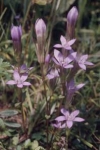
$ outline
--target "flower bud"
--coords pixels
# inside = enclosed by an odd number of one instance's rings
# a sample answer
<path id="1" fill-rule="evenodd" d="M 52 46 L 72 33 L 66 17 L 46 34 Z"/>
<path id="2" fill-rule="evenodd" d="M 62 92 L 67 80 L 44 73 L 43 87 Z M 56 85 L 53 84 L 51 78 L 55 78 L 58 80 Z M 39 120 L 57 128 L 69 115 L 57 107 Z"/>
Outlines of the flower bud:
<path id="1" fill-rule="evenodd" d="M 22 48 L 21 43 L 22 29 L 21 26 L 14 26 L 14 24 L 11 28 L 11 35 L 13 42 L 13 44 L 15 52 L 21 52 Z"/>
<path id="2" fill-rule="evenodd" d="M 49 55 L 51 54 L 47 54 L 45 58 L 45 63 L 48 64 L 49 64 L 51 56 Z"/>
<path id="3" fill-rule="evenodd" d="M 36 21 L 35 28 L 37 39 L 37 41 L 39 37 L 44 38 L 45 36 L 46 30 L 46 26 L 43 20 L 41 19 L 39 19 Z"/>
<path id="4" fill-rule="evenodd" d="M 67 31 L 69 35 L 70 39 L 74 38 L 74 34 L 75 26 L 78 16 L 78 11 L 76 7 L 75 6 L 73 7 L 72 8 L 68 13 L 67 18 Z"/>
<path id="5" fill-rule="evenodd" d="M 39 19 L 36 21 L 35 28 L 37 40 L 37 44 L 36 45 L 37 49 L 36 52 L 39 63 L 44 63 L 45 61 L 45 54 L 46 56 L 45 52 L 44 47 L 45 49 L 46 35 L 46 26 L 43 20 L 41 19 Z"/>

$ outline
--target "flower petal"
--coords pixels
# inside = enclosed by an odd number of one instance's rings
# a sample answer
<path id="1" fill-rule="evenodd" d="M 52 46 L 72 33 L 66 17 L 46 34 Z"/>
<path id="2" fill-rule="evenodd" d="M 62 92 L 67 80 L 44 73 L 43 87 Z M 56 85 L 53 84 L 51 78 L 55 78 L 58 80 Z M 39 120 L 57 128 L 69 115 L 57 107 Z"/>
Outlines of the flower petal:
<path id="1" fill-rule="evenodd" d="M 23 86 L 23 84 L 17 84 L 17 87 L 22 88 Z"/>
<path id="2" fill-rule="evenodd" d="M 62 108 L 61 111 L 62 114 L 67 118 L 69 115 L 69 111 L 68 111 L 64 108 Z"/>
<path id="3" fill-rule="evenodd" d="M 29 77 L 27 76 L 29 75 L 25 74 L 21 76 L 21 81 L 23 82 Z"/>
<path id="4" fill-rule="evenodd" d="M 74 118 L 79 114 L 79 110 L 77 110 L 73 111 L 70 115 L 70 118 Z"/>
<path id="5" fill-rule="evenodd" d="M 84 86 L 86 84 L 81 84 L 83 83 L 80 84 L 76 86 L 76 90 L 78 90 Z"/>
<path id="6" fill-rule="evenodd" d="M 86 66 L 83 64 L 79 64 L 80 68 L 84 70 L 86 70 Z"/>
<path id="7" fill-rule="evenodd" d="M 57 48 L 62 48 L 62 45 L 60 44 L 55 44 L 54 47 Z"/>
<path id="8" fill-rule="evenodd" d="M 95 65 L 93 63 L 86 61 L 85 64 L 88 65 Z"/>
<path id="9" fill-rule="evenodd" d="M 67 42 L 65 37 L 61 35 L 60 40 L 62 45 L 65 45 Z"/>
<path id="10" fill-rule="evenodd" d="M 23 85 L 26 86 L 30 86 L 32 84 L 28 82 L 23 82 Z"/>
<path id="11" fill-rule="evenodd" d="M 84 120 L 84 119 L 80 117 L 76 117 L 74 120 L 74 121 L 79 122 L 85 121 Z"/>
<path id="12" fill-rule="evenodd" d="M 67 68 L 73 68 L 73 65 L 68 64 L 70 65 L 65 65 L 62 67 Z"/>
<path id="13" fill-rule="evenodd" d="M 70 128 L 72 127 L 73 123 L 73 121 L 67 121 L 66 124 L 67 122 L 67 127 Z"/>
<path id="14" fill-rule="evenodd" d="M 66 120 L 65 116 L 60 116 L 55 119 L 55 120 L 59 122 L 62 121 Z"/>
<path id="15" fill-rule="evenodd" d="M 15 81 L 19 81 L 20 80 L 20 76 L 18 72 L 16 71 L 15 70 L 13 76 Z"/>
<path id="16" fill-rule="evenodd" d="M 13 85 L 17 83 L 13 80 L 11 80 L 6 83 L 6 84 Z"/>
<path id="17" fill-rule="evenodd" d="M 68 43 L 70 46 L 75 43 L 76 39 L 71 39 L 73 40 L 68 41 Z"/>

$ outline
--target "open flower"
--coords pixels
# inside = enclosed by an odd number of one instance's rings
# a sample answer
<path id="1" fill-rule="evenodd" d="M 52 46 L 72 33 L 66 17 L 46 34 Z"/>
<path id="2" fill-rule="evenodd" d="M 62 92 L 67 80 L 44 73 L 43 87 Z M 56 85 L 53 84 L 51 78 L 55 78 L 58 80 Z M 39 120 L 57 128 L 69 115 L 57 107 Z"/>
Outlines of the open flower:
<path id="1" fill-rule="evenodd" d="M 58 65 L 64 68 L 72 68 L 73 66 L 74 65 L 70 64 L 74 59 L 76 56 L 76 52 L 72 53 L 67 57 L 64 58 L 63 54 L 62 56 L 62 53 L 55 49 L 54 52 L 54 56 L 53 61 Z"/>
<path id="2" fill-rule="evenodd" d="M 11 80 L 6 83 L 6 84 L 11 85 L 15 85 L 16 84 L 18 88 L 23 88 L 23 86 L 29 86 L 32 85 L 28 82 L 26 82 L 26 79 L 29 77 L 27 76 L 29 75 L 25 74 L 21 76 L 19 74 L 17 71 L 14 71 L 13 76 L 14 80 Z"/>
<path id="3" fill-rule="evenodd" d="M 61 112 L 63 115 L 64 116 L 60 116 L 55 119 L 56 122 L 57 120 L 57 126 L 55 125 L 53 126 L 60 128 L 58 127 L 63 128 L 67 128 L 65 127 L 71 128 L 72 127 L 74 122 L 82 122 L 85 120 L 82 118 L 76 116 L 79 114 L 79 110 L 76 110 L 71 113 L 68 113 L 70 112 L 65 109 L 63 108 L 62 107 Z"/>
<path id="4" fill-rule="evenodd" d="M 47 77 L 49 80 L 54 78 L 59 77 L 58 71 L 56 69 L 52 69 L 49 73 L 48 75 L 47 73 Z"/>
<path id="5" fill-rule="evenodd" d="M 82 88 L 85 84 L 83 83 L 76 85 L 75 84 L 74 79 L 73 79 L 68 83 L 66 83 L 67 95 L 67 100 L 70 101 L 71 101 L 75 92 Z"/>
<path id="6" fill-rule="evenodd" d="M 60 38 L 61 44 L 57 44 L 53 46 L 56 48 L 63 48 L 67 50 L 72 50 L 71 45 L 73 45 L 76 40 L 77 39 L 73 39 L 69 41 L 68 42 L 64 36 L 61 36 Z"/>
<path id="7" fill-rule="evenodd" d="M 11 70 L 13 74 L 15 70 L 16 71 L 20 73 L 21 75 L 24 74 L 28 74 L 29 71 L 33 69 L 33 67 L 29 67 L 29 68 L 25 65 L 27 64 L 22 64 L 24 65 L 20 65 L 22 66 L 18 68 L 19 67 L 12 66 L 13 70 Z"/>
<path id="8" fill-rule="evenodd" d="M 88 55 L 84 55 L 80 56 L 79 55 L 75 58 L 77 59 L 75 59 L 81 69 L 82 68 L 84 70 L 86 70 L 86 65 L 90 65 L 90 66 L 95 64 L 92 63 L 87 61 L 88 57 Z"/>

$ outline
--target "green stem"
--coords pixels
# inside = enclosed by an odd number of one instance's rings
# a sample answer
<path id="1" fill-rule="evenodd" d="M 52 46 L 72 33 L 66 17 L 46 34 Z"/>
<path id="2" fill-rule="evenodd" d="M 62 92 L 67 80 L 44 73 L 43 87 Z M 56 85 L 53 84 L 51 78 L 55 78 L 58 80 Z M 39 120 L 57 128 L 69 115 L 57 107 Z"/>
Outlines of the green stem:
<path id="1" fill-rule="evenodd" d="M 43 63 L 39 66 L 41 66 L 42 77 L 44 89 L 44 94 L 46 102 L 46 111 L 47 117 L 50 115 L 49 104 L 49 100 L 47 98 L 46 88 L 45 79 L 45 71 L 44 73 L 45 69 L 44 67 L 45 67 Z M 49 150 L 49 119 L 50 118 L 46 118 L 47 132 L 46 130 L 47 134 L 47 150 Z"/>

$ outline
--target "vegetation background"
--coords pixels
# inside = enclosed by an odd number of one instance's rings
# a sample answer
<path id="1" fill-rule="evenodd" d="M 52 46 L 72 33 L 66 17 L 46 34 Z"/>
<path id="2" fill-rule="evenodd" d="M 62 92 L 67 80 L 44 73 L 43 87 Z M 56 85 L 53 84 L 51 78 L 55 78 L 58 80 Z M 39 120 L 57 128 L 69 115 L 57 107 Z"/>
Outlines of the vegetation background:
<path id="1" fill-rule="evenodd" d="M 38 75 L 30 73 L 30 78 L 37 78 L 33 83 L 31 91 L 27 91 L 27 98 L 29 101 L 23 103 L 25 117 L 29 117 L 29 127 L 26 121 L 26 126 L 29 130 L 29 134 L 27 137 L 26 133 L 22 134 L 20 132 L 20 125 L 22 122 L 20 115 L 20 107 L 19 103 L 16 99 L 16 89 L 11 87 L 6 86 L 6 81 L 11 78 L 10 65 L 15 64 L 16 60 L 14 54 L 10 32 L 11 26 L 13 22 L 16 26 L 16 20 L 13 18 L 17 15 L 20 15 L 20 22 L 22 26 L 23 30 L 22 42 L 24 51 L 24 56 L 28 66 L 34 66 L 35 70 L 35 73 L 39 71 L 39 69 L 35 52 L 34 39 L 36 38 L 34 30 L 34 25 L 37 18 L 42 18 L 48 25 L 48 33 L 51 34 L 51 42 L 49 46 L 51 52 L 53 50 L 52 47 L 55 43 L 59 42 L 59 38 L 61 34 L 64 35 L 66 28 L 66 17 L 68 12 L 72 6 L 76 6 L 79 11 L 79 16 L 76 28 L 76 33 L 77 41 L 75 47 L 76 50 L 84 54 L 89 54 L 89 58 L 94 64 L 93 68 L 88 68 L 86 72 L 79 72 L 78 77 L 78 82 L 83 82 L 87 83 L 85 87 L 79 92 L 74 96 L 74 101 L 73 105 L 81 110 L 84 119 L 84 116 L 86 120 L 85 124 L 81 124 L 78 128 L 73 128 L 72 133 L 69 139 L 69 149 L 74 150 L 100 150 L 100 0 L 62 0 L 59 10 L 56 12 L 52 5 L 57 1 L 55 0 L 0 0 L 0 150 L 21 150 L 25 149 L 32 150 L 37 148 L 42 149 L 38 146 L 41 145 L 44 149 L 46 140 L 43 122 L 39 117 L 38 114 L 35 114 L 35 118 L 39 118 L 38 121 L 33 119 L 34 115 L 27 116 L 28 112 L 35 109 L 35 103 L 41 96 L 41 89 L 39 89 L 36 80 L 40 80 L 38 79 Z M 27 107 L 27 102 L 31 106 Z M 54 97 L 57 98 L 57 92 Z"/>

